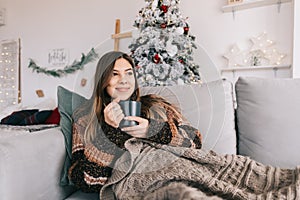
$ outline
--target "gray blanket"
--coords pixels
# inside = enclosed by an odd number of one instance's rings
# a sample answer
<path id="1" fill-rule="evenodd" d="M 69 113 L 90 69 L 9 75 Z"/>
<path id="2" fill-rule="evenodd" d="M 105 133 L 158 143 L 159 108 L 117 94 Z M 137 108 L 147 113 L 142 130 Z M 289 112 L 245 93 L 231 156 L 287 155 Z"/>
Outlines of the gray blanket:
<path id="1" fill-rule="evenodd" d="M 125 146 L 128 150 L 117 162 L 114 169 L 113 174 L 106 185 L 100 190 L 100 199 L 169 199 L 175 200 L 184 199 L 270 199 L 300 199 L 300 168 L 290 169 L 281 169 L 263 165 L 247 157 L 236 155 L 229 155 L 221 156 L 212 151 L 170 146 L 144 142 L 136 139 L 126 141 Z"/>

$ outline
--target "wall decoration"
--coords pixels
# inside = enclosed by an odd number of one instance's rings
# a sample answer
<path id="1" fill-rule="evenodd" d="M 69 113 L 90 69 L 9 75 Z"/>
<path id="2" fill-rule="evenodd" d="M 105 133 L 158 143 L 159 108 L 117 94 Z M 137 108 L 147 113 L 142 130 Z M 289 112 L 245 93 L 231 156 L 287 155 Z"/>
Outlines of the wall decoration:
<path id="1" fill-rule="evenodd" d="M 252 46 L 245 50 L 240 50 L 237 44 L 233 45 L 223 56 L 227 61 L 227 66 L 230 67 L 255 66 L 260 66 L 265 65 L 263 66 L 272 65 L 278 65 L 282 64 L 283 60 L 286 56 L 286 54 L 279 52 L 275 46 L 275 42 L 269 39 L 268 40 L 267 34 L 268 33 L 264 32 L 255 37 L 251 37 L 250 40 L 252 44 Z"/>
<path id="2" fill-rule="evenodd" d="M 260 51 L 265 51 L 266 49 L 274 44 L 274 41 L 271 40 L 267 38 L 267 34 L 268 33 L 264 32 L 263 33 L 256 37 L 251 37 L 250 39 L 253 44 L 251 48 L 251 51 L 262 50 Z"/>
<path id="3" fill-rule="evenodd" d="M 63 48 L 59 48 L 57 49 L 53 49 L 49 50 L 48 55 L 48 64 L 51 66 L 57 67 L 67 65 L 69 61 L 69 53 L 67 49 Z"/>
<path id="4" fill-rule="evenodd" d="M 68 75 L 66 74 L 71 74 L 77 72 L 75 71 L 83 69 L 85 65 L 92 61 L 93 61 L 98 58 L 98 56 L 94 49 L 93 47 L 86 56 L 83 53 L 80 61 L 77 61 L 75 60 L 72 65 L 66 66 L 62 69 L 58 69 L 48 70 L 47 68 L 38 66 L 31 58 L 30 60 L 28 68 L 31 68 L 34 72 L 41 73 L 55 77 L 60 77 Z"/>
<path id="5" fill-rule="evenodd" d="M 228 0 L 228 4 L 241 3 L 244 1 L 242 0 Z"/>
<path id="6" fill-rule="evenodd" d="M 43 90 L 39 89 L 35 91 L 37 92 L 36 93 L 39 98 L 44 97 L 45 96 Z"/>
<path id="7" fill-rule="evenodd" d="M 237 61 L 240 56 L 241 51 L 239 47 L 238 48 L 237 44 L 234 44 L 227 53 L 224 54 L 224 56 L 228 61 L 228 66 L 232 66 L 237 67 L 238 65 L 238 61 Z"/>
<path id="8" fill-rule="evenodd" d="M 15 105 L 19 103 L 21 99 L 20 94 L 21 94 L 20 89 L 20 40 L 4 40 L 0 42 L 0 89 L 1 87 L 0 94 L 0 110 L 1 110 L 12 105 Z"/>

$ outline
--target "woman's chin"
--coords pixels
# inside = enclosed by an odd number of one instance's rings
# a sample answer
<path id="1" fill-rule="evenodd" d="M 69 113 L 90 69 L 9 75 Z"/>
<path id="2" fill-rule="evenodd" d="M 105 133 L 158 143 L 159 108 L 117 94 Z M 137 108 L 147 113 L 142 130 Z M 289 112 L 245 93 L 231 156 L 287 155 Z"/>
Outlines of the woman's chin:
<path id="1" fill-rule="evenodd" d="M 119 97 L 118 95 L 119 99 L 124 101 L 129 99 L 130 97 L 130 95 L 119 95 Z"/>

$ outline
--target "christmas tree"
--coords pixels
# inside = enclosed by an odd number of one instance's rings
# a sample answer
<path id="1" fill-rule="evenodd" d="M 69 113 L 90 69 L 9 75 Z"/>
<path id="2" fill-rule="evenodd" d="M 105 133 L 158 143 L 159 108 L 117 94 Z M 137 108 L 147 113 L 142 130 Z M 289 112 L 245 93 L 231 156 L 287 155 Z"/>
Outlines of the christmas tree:
<path id="1" fill-rule="evenodd" d="M 195 37 L 189 34 L 189 26 L 187 22 L 187 18 L 183 18 L 178 8 L 179 0 L 145 0 L 146 6 L 140 10 L 135 20 L 134 25 L 138 30 L 139 34 L 133 40 L 129 47 L 132 57 L 135 61 L 138 81 L 141 86 L 148 86 L 171 85 L 189 83 L 196 83 L 200 82 L 199 66 L 193 62 L 193 50 L 197 48 L 195 44 Z"/>

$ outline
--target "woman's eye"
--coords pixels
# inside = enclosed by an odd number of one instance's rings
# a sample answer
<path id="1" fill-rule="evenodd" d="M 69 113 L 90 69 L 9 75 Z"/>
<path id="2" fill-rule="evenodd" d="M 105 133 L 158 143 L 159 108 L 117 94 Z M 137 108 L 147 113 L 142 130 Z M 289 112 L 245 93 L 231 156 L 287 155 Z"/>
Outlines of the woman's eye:
<path id="1" fill-rule="evenodd" d="M 115 76 L 117 76 L 119 74 L 115 72 L 114 71 L 112 75 Z"/>
<path id="2" fill-rule="evenodd" d="M 133 76 L 133 71 L 130 71 L 126 73 L 131 76 L 132 74 Z"/>

